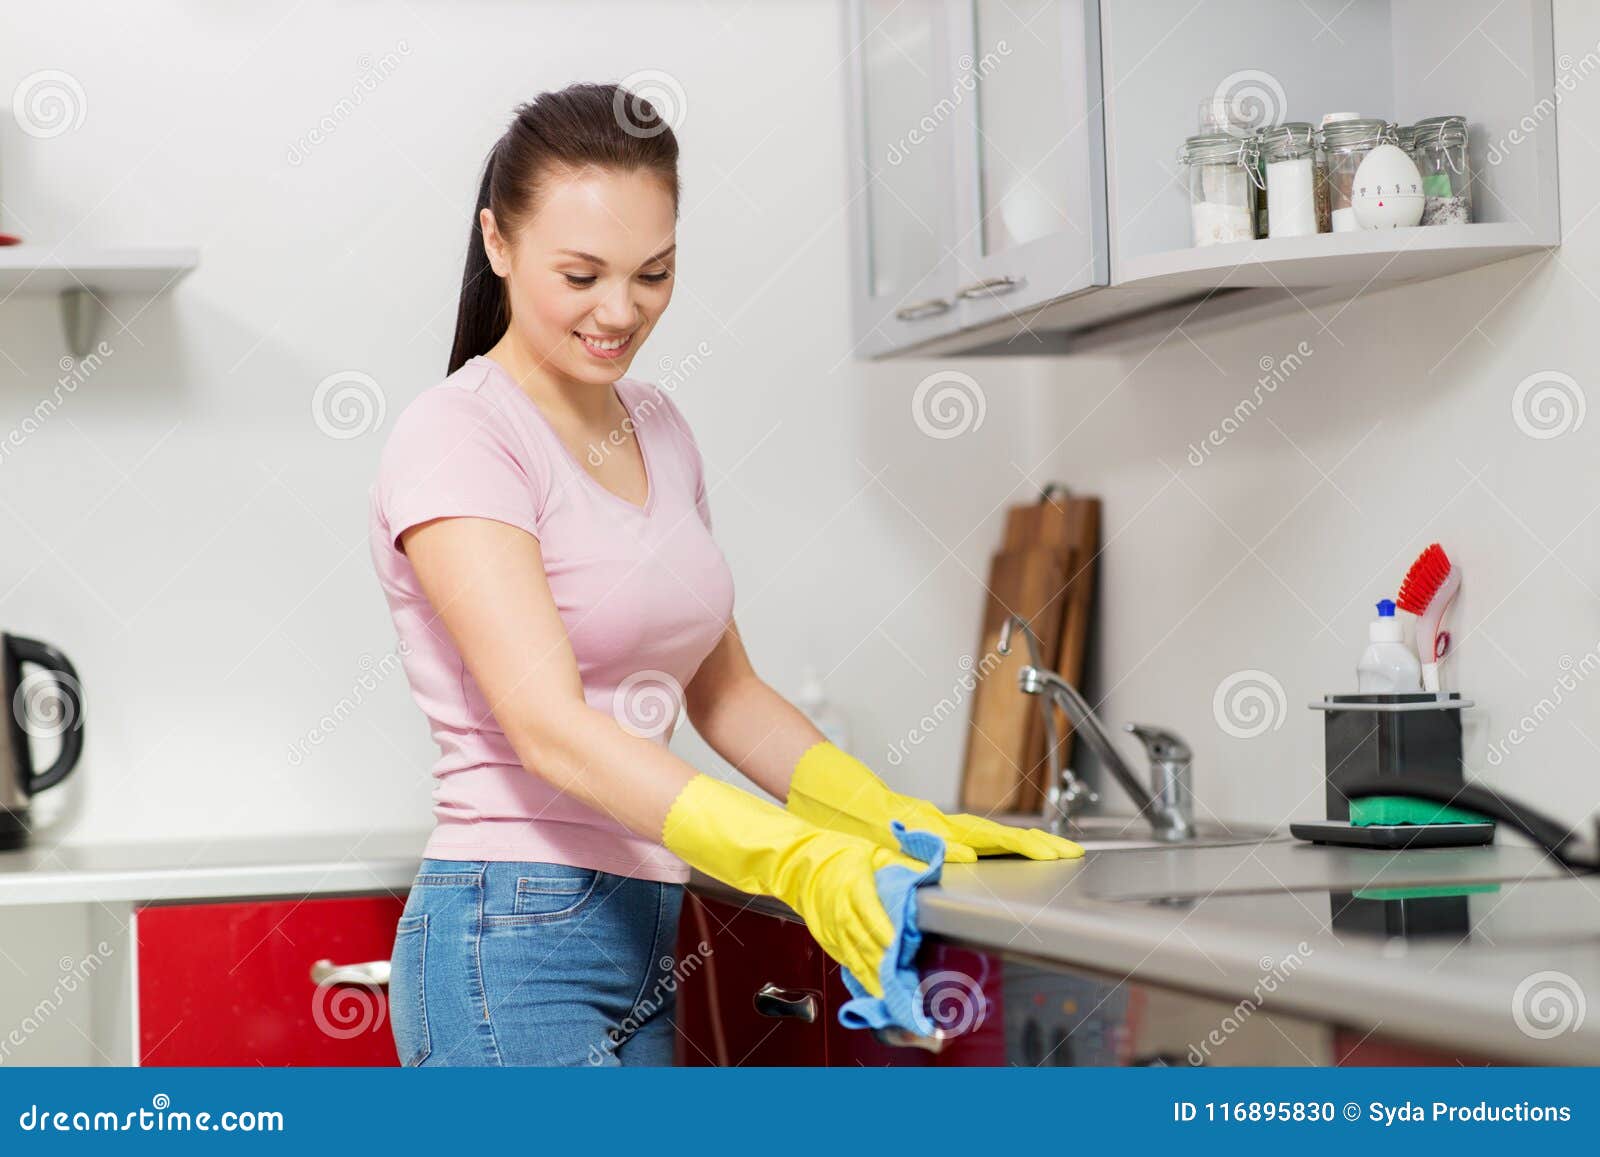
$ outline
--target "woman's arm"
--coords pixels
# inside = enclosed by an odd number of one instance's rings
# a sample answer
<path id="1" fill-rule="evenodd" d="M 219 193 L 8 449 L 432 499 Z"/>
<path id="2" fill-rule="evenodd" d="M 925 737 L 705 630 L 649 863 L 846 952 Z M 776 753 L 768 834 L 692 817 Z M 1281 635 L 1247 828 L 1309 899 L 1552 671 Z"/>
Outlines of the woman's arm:
<path id="1" fill-rule="evenodd" d="M 485 517 L 446 517 L 422 523 L 403 532 L 400 540 L 425 592 L 524 766 L 567 794 L 614 818 L 633 833 L 659 841 L 669 807 L 697 771 L 656 741 L 628 733 L 612 717 L 586 704 L 577 663 L 548 585 L 538 539 L 523 530 Z"/>
<path id="2" fill-rule="evenodd" d="M 731 619 L 722 639 L 706 658 L 685 690 L 686 711 L 697 732 L 718 754 L 779 801 L 786 801 L 794 768 L 804 751 L 826 738 L 805 715 L 755 674 L 736 627 Z"/>

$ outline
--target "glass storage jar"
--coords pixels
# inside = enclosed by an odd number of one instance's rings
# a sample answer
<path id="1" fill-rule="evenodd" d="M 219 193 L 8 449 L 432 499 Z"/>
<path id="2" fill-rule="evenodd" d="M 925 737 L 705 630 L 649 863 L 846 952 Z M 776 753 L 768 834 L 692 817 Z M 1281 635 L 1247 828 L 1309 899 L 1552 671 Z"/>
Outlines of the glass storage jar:
<path id="1" fill-rule="evenodd" d="M 1383 120 L 1339 114 L 1339 119 L 1325 118 L 1320 133 L 1328 173 L 1331 229 L 1334 233 L 1356 231 L 1359 227 L 1354 214 L 1352 195 L 1354 176 L 1362 161 L 1377 145 L 1396 141 L 1395 126 Z"/>
<path id="2" fill-rule="evenodd" d="M 1415 163 L 1416 159 L 1414 146 L 1414 126 L 1402 125 L 1396 125 L 1396 143 Z"/>
<path id="3" fill-rule="evenodd" d="M 1265 178 L 1269 237 L 1300 236 L 1330 231 L 1331 225 L 1325 160 L 1318 146 L 1316 129 L 1308 122 L 1287 122 L 1262 131 L 1260 149 Z"/>
<path id="4" fill-rule="evenodd" d="M 1268 202 L 1265 161 L 1262 150 L 1265 134 L 1271 131 L 1271 126 L 1253 133 L 1251 140 L 1253 180 L 1257 190 L 1257 207 L 1255 221 L 1255 234 L 1259 239 L 1270 236 Z"/>
<path id="5" fill-rule="evenodd" d="M 1255 238 L 1256 184 L 1254 145 L 1251 138 L 1223 133 L 1209 133 L 1188 137 L 1179 152 L 1179 160 L 1186 166 L 1191 215 L 1192 243 L 1197 247 Z"/>
<path id="6" fill-rule="evenodd" d="M 1413 157 L 1422 176 L 1425 201 L 1421 225 L 1469 223 L 1472 218 L 1470 171 L 1467 150 L 1467 123 L 1464 116 L 1450 115 L 1423 119 L 1413 126 L 1414 142 Z"/>

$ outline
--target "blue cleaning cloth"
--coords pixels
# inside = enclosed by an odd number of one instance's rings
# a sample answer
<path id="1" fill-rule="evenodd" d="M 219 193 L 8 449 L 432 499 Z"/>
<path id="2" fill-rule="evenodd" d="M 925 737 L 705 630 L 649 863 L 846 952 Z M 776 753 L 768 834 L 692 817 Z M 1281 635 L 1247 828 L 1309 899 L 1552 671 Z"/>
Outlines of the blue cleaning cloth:
<path id="1" fill-rule="evenodd" d="M 838 1011 L 838 1022 L 849 1028 L 879 1028 L 895 1026 L 926 1036 L 933 1036 L 937 1027 L 925 1011 L 919 976 L 913 962 L 923 938 L 916 922 L 918 886 L 939 881 L 945 856 L 945 841 L 927 830 L 908 831 L 902 821 L 895 819 L 889 824 L 904 854 L 927 863 L 920 872 L 897 864 L 878 869 L 875 878 L 878 894 L 893 924 L 896 936 L 880 965 L 879 979 L 885 992 L 882 998 L 872 996 L 847 968 L 840 973 L 852 997 Z"/>

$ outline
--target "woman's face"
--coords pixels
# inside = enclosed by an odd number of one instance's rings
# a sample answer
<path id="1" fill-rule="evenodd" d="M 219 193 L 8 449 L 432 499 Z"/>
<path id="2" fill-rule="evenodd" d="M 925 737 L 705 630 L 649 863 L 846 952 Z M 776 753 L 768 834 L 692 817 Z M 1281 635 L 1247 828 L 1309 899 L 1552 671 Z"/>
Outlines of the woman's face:
<path id="1" fill-rule="evenodd" d="M 506 280 L 514 333 L 546 371 L 578 382 L 606 385 L 625 375 L 629 364 L 671 300 L 675 257 L 675 214 L 671 195 L 659 178 L 644 172 L 624 173 L 593 169 L 552 179 L 536 212 L 511 239 L 499 234 L 489 208 L 480 212 L 485 244 L 493 270 Z"/>

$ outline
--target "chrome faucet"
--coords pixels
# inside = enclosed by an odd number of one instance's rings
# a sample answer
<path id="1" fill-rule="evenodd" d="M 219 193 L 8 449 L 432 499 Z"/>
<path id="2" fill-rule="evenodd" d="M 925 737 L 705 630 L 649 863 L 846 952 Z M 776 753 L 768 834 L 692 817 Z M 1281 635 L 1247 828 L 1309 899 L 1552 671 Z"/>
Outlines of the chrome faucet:
<path id="1" fill-rule="evenodd" d="M 1045 716 L 1047 753 L 1050 782 L 1046 803 L 1050 830 L 1061 835 L 1082 801 L 1098 802 L 1099 798 L 1074 772 L 1063 765 L 1058 747 L 1053 707 L 1059 705 L 1076 730 L 1135 803 L 1139 814 L 1150 822 L 1156 839 L 1177 842 L 1194 837 L 1191 779 L 1192 751 L 1180 737 L 1166 729 L 1140 724 L 1126 724 L 1124 729 L 1141 740 L 1150 759 L 1152 787 L 1147 789 L 1130 769 L 1099 719 L 1075 687 L 1044 667 L 1037 638 L 1026 620 L 1013 614 L 1003 623 L 996 650 L 1004 656 L 1010 653 L 1012 626 L 1020 627 L 1028 643 L 1030 662 L 1019 671 L 1018 681 L 1021 691 L 1038 696 Z"/>

